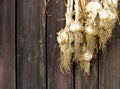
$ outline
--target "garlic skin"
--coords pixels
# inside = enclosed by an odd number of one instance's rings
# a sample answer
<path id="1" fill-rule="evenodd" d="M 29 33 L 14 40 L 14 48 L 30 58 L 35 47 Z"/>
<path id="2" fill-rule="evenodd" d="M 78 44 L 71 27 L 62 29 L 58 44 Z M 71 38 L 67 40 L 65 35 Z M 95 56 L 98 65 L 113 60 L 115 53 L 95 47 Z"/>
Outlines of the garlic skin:
<path id="1" fill-rule="evenodd" d="M 92 36 L 97 35 L 98 31 L 97 32 L 98 29 L 91 25 L 88 25 L 85 29 L 86 34 L 92 35 L 94 35 Z"/>
<path id="2" fill-rule="evenodd" d="M 99 13 L 100 20 L 101 19 L 108 19 L 113 20 L 117 18 L 115 14 L 109 9 L 102 9 Z"/>
<path id="3" fill-rule="evenodd" d="M 104 9 L 100 11 L 99 14 L 100 19 L 105 19 L 109 18 L 109 15 L 107 10 Z"/>
<path id="4" fill-rule="evenodd" d="M 89 18 L 92 18 L 93 22 L 96 17 L 97 13 L 98 12 L 92 13 L 94 12 L 90 12 L 88 15 Z"/>
<path id="5" fill-rule="evenodd" d="M 100 28 L 104 28 L 105 26 L 104 22 L 100 20 L 98 24 Z"/>
<path id="6" fill-rule="evenodd" d="M 75 23 L 71 24 L 70 29 L 70 31 L 74 32 L 78 32 L 78 31 L 82 32 L 83 30 L 83 24 L 79 22 L 73 22 Z"/>
<path id="7" fill-rule="evenodd" d="M 93 54 L 90 52 L 89 51 L 85 52 L 85 54 L 83 56 L 85 60 L 85 61 L 89 61 L 93 58 Z"/>
<path id="8" fill-rule="evenodd" d="M 96 0 L 97 1 L 92 1 L 88 3 L 86 7 L 86 11 L 89 13 L 88 16 L 88 17 L 92 18 L 93 22 L 95 18 L 96 18 L 97 14 L 102 8 L 102 6 L 100 2 Z"/>
<path id="9" fill-rule="evenodd" d="M 120 0 L 107 0 L 108 4 L 112 4 L 116 7 L 118 7 L 118 1 Z"/>
<path id="10" fill-rule="evenodd" d="M 97 13 L 98 11 L 102 9 L 102 4 L 101 6 L 100 2 L 96 1 L 92 1 L 88 3 L 86 7 L 87 12 L 93 12 Z"/>
<path id="11" fill-rule="evenodd" d="M 66 31 L 62 29 L 58 34 L 57 32 L 58 35 L 57 40 L 59 44 L 68 43 L 68 36 L 67 31 Z"/>

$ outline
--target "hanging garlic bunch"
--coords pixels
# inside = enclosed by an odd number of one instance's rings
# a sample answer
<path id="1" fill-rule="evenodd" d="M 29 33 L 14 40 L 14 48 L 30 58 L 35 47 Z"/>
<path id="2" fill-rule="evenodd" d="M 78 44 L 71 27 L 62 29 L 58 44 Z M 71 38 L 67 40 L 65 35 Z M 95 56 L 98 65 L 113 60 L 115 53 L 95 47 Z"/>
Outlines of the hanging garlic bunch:
<path id="1" fill-rule="evenodd" d="M 118 0 L 102 0 L 103 8 L 99 13 L 99 19 L 100 19 L 98 23 L 99 23 L 99 26 L 100 30 L 98 35 L 100 39 L 99 44 L 100 42 L 100 48 L 105 49 L 106 48 L 106 44 L 107 42 L 110 38 L 112 34 L 112 31 L 114 27 L 116 22 L 117 22 L 118 16 L 117 10 Z"/>
<path id="2" fill-rule="evenodd" d="M 72 22 L 73 24 L 73 17 L 72 19 L 73 13 L 73 0 L 69 0 L 67 1 L 67 5 L 66 20 L 66 25 L 64 29 L 60 29 L 62 30 L 56 34 L 58 34 L 57 40 L 59 44 L 60 48 L 60 52 L 61 64 L 61 68 L 67 70 L 65 71 L 69 71 L 71 66 L 71 62 L 72 56 L 73 51 L 74 51 L 71 44 L 73 40 L 72 35 L 72 33 L 70 33 L 70 26 Z"/>
<path id="3" fill-rule="evenodd" d="M 98 52 L 98 49 L 104 49 L 106 46 L 106 44 L 110 37 L 111 37 L 112 31 L 118 19 L 118 13 L 117 9 L 118 5 L 118 0 L 67 0 L 67 4 L 66 15 L 65 14 L 66 20 L 66 24 L 65 28 L 60 30 L 57 34 L 58 34 L 57 40 L 59 44 L 60 50 L 61 68 L 67 70 L 65 71 L 69 71 L 73 62 L 75 62 L 79 67 L 85 74 L 89 75 L 90 69 L 90 62 L 93 58 Z"/>

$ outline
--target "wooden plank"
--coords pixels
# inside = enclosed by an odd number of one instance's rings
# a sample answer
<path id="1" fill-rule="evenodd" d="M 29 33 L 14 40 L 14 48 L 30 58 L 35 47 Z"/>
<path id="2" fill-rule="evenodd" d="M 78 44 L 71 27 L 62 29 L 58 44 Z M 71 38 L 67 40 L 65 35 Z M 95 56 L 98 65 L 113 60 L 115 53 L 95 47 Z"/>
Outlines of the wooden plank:
<path id="1" fill-rule="evenodd" d="M 46 89 L 46 68 L 45 61 L 46 63 L 45 55 L 46 57 L 45 50 L 45 27 L 46 29 L 45 25 L 46 21 L 45 16 L 45 4 L 44 0 L 17 0 L 17 20 L 17 89 Z"/>
<path id="2" fill-rule="evenodd" d="M 15 89 L 16 85 L 15 84 L 15 0 L 1 0 L 0 3 L 0 89 Z"/>
<path id="3" fill-rule="evenodd" d="M 91 65 L 90 74 L 89 76 L 85 76 L 83 73 L 82 71 L 81 73 L 81 70 L 77 68 L 75 70 L 75 89 L 98 89 L 98 59 L 96 59 L 98 58 L 94 59 L 91 61 Z"/>
<path id="4" fill-rule="evenodd" d="M 48 4 L 47 11 L 49 15 L 47 17 L 47 74 L 48 80 L 47 78 L 48 82 L 48 89 L 73 89 L 74 85 L 73 87 L 73 77 L 72 73 L 70 74 L 65 73 L 61 72 L 60 67 L 59 51 L 59 48 L 56 37 L 57 36 L 56 33 L 62 28 L 64 28 L 65 20 L 63 21 L 64 20 L 58 21 L 58 20 L 62 19 L 66 16 L 64 16 L 65 10 L 64 1 L 62 0 L 50 0 L 50 2 Z"/>
<path id="5" fill-rule="evenodd" d="M 116 29 L 115 29 L 112 37 L 113 37 L 110 41 L 108 45 L 105 53 L 101 53 L 101 55 L 99 57 L 99 68 L 100 72 L 99 77 L 99 89 L 120 89 L 120 35 L 119 35 L 120 33 L 119 28 L 120 28 L 118 25 Z"/>
<path id="6" fill-rule="evenodd" d="M 120 89 L 120 59 L 119 61 L 120 57 L 120 46 L 119 48 L 120 44 L 120 31 L 119 29 L 120 27 L 117 23 L 113 31 L 112 37 L 107 46 L 105 53 L 101 53 L 99 56 L 99 89 Z M 120 12 L 120 7 L 118 7 L 118 8 Z"/>

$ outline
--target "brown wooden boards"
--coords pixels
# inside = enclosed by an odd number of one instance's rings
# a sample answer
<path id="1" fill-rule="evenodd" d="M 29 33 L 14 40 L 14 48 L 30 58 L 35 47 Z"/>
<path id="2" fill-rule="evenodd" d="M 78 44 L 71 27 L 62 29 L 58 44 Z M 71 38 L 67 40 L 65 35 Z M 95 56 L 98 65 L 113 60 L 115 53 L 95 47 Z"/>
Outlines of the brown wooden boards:
<path id="1" fill-rule="evenodd" d="M 0 3 L 0 89 L 15 89 L 16 85 L 15 84 L 15 0 L 1 0 Z"/>
<path id="2" fill-rule="evenodd" d="M 45 4 L 44 0 L 17 0 L 17 36 L 17 89 L 46 89 L 46 80 L 45 78 L 46 76 L 45 71 L 46 73 L 45 64 L 46 61 L 45 56 L 46 56 L 45 51 L 45 15 Z"/>
<path id="3" fill-rule="evenodd" d="M 99 66 L 100 64 L 100 70 L 99 68 L 100 72 L 100 77 L 99 75 L 100 79 L 100 89 L 120 89 L 120 46 L 119 48 L 120 44 L 120 38 L 117 38 L 116 40 L 115 38 L 113 42 L 109 44 L 108 50 L 107 50 L 105 55 L 100 56 L 100 62 Z"/>
<path id="4" fill-rule="evenodd" d="M 109 43 L 107 47 L 106 51 L 107 52 L 98 54 L 99 57 L 92 61 L 91 64 L 91 70 L 90 75 L 91 76 L 85 77 L 82 72 L 75 67 L 78 67 L 74 65 L 72 70 L 70 74 L 65 73 L 61 72 L 60 68 L 59 49 L 56 37 L 57 36 L 56 34 L 60 29 L 64 27 L 65 23 L 64 15 L 65 11 L 64 1 L 62 0 L 50 0 L 47 7 L 47 11 L 45 11 L 46 9 L 46 4 L 45 0 L 17 0 L 17 35 L 16 33 L 17 39 L 17 45 L 16 43 L 17 51 L 17 52 L 15 56 L 15 0 L 1 0 L 0 3 L 0 89 L 55 89 L 120 89 L 120 34 L 120 29 L 119 31 L 120 26 L 117 26 L 114 31 L 112 38 Z M 15 57 L 16 56 L 17 56 L 16 62 L 17 60 L 17 64 L 16 65 L 15 63 Z M 46 15 L 47 12 L 47 17 Z M 17 82 L 17 87 L 16 85 Z"/>
<path id="5" fill-rule="evenodd" d="M 64 16 L 65 10 L 64 1 L 62 0 L 50 0 L 49 4 L 48 2 L 47 13 L 48 11 L 47 20 L 47 73 L 48 89 L 73 89 L 73 78 L 72 73 L 69 75 L 65 73 L 62 73 L 60 69 L 60 65 L 59 52 L 59 48 L 56 37 L 57 35 L 56 33 L 62 28 L 64 27 L 65 21 L 66 20 L 60 20 L 62 19 L 66 16 Z"/>
<path id="6" fill-rule="evenodd" d="M 112 37 L 113 37 L 110 41 L 108 45 L 105 53 L 100 55 L 99 56 L 99 89 L 120 89 L 120 33 L 119 28 L 120 28 L 118 25 L 116 29 L 115 27 L 114 33 Z"/>

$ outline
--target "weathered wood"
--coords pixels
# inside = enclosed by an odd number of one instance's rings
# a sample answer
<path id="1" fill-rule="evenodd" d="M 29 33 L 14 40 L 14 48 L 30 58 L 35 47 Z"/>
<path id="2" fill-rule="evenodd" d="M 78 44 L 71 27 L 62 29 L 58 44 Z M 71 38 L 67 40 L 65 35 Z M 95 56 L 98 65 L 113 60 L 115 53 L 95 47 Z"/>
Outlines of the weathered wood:
<path id="1" fill-rule="evenodd" d="M 115 30 L 116 31 L 113 36 L 113 37 L 110 41 L 106 49 L 105 53 L 101 53 L 99 57 L 99 71 L 100 69 L 99 74 L 100 72 L 99 77 L 99 89 L 120 89 L 120 35 L 118 33 L 118 28 L 119 30 L 118 26 Z"/>
<path id="2" fill-rule="evenodd" d="M 89 76 L 85 76 L 83 73 L 82 71 L 81 73 L 81 70 L 77 68 L 75 70 L 75 89 L 98 89 L 98 59 L 96 59 L 98 58 L 94 59 L 91 61 L 91 65 L 90 74 Z"/>
<path id="3" fill-rule="evenodd" d="M 62 0 L 50 0 L 49 4 L 48 2 L 47 13 L 48 11 L 47 20 L 47 74 L 48 80 L 47 78 L 48 84 L 48 89 L 73 89 L 74 85 L 73 87 L 73 75 L 71 74 L 69 74 L 61 72 L 60 67 L 59 51 L 59 48 L 56 37 L 57 36 L 56 33 L 62 28 L 64 28 L 65 20 L 64 21 L 62 20 L 60 22 L 60 19 L 63 19 L 65 16 L 64 17 L 65 10 L 64 1 Z"/>
<path id="4" fill-rule="evenodd" d="M 46 89 L 46 68 L 45 61 L 46 63 L 45 55 L 46 57 L 45 50 L 45 30 L 46 26 L 45 25 L 46 21 L 45 16 L 45 0 L 17 0 L 17 12 L 18 10 L 17 15 L 17 89 Z"/>
<path id="5" fill-rule="evenodd" d="M 16 85 L 15 84 L 15 0 L 1 0 L 0 3 L 0 89 L 15 89 Z"/>

